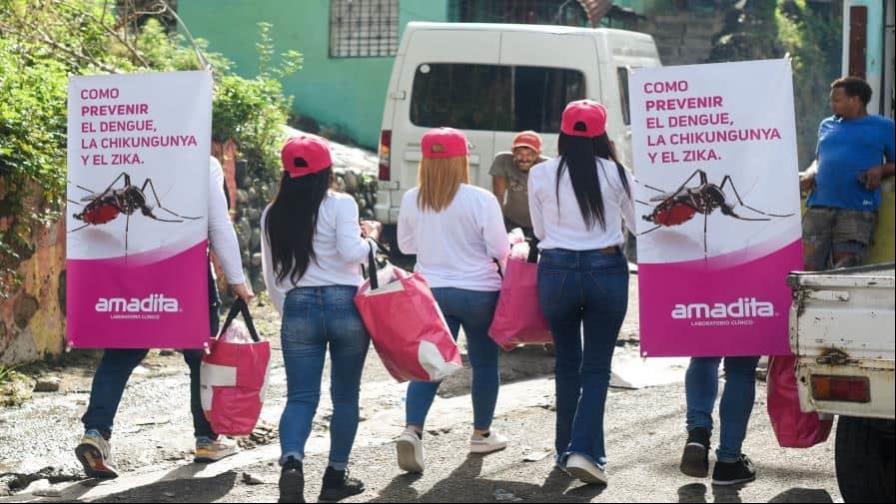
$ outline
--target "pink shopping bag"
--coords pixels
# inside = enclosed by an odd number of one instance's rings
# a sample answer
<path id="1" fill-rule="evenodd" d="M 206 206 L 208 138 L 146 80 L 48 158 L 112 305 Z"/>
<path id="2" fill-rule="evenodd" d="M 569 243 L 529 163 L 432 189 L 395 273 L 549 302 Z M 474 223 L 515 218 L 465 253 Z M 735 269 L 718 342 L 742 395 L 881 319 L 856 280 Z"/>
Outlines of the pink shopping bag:
<path id="1" fill-rule="evenodd" d="M 232 306 L 221 332 L 222 336 L 230 331 L 232 322 L 238 314 L 242 314 L 251 336 L 251 341 L 243 341 L 237 342 L 221 336 L 211 341 L 208 354 L 202 359 L 200 379 L 202 408 L 215 433 L 232 436 L 247 436 L 253 431 L 262 410 L 270 363 L 271 352 L 269 343 L 259 338 L 245 302 L 238 298 Z"/>
<path id="2" fill-rule="evenodd" d="M 460 353 L 428 285 L 419 273 L 410 274 L 391 265 L 378 273 L 372 250 L 369 259 L 369 280 L 361 286 L 355 298 L 355 303 L 375 348 L 387 370 L 399 383 L 409 380 L 426 381 L 438 381 L 462 368 Z"/>
<path id="3" fill-rule="evenodd" d="M 822 420 L 817 413 L 813 412 L 806 413 L 801 411 L 796 381 L 796 356 L 777 356 L 770 358 L 767 381 L 768 387 L 767 410 L 778 442 L 781 447 L 796 448 L 807 448 L 826 441 L 832 428 L 833 419 Z"/>
<path id="4" fill-rule="evenodd" d="M 548 324 L 543 315 L 539 305 L 537 286 L 537 249 L 524 242 L 515 245 L 508 260 L 496 310 L 489 332 L 492 339 L 506 351 L 518 345 L 533 344 L 545 344 L 554 343 Z"/>

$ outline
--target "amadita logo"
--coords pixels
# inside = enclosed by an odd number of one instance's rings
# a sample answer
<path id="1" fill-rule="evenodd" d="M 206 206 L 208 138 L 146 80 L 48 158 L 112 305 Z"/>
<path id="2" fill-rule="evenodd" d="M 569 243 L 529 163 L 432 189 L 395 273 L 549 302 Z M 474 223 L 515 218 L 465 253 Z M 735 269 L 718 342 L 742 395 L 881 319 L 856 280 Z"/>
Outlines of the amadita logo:
<path id="1" fill-rule="evenodd" d="M 172 313 L 180 311 L 179 303 L 176 298 L 168 298 L 161 294 L 151 294 L 147 297 L 142 299 L 136 298 L 99 298 L 95 307 L 96 311 L 102 313 Z"/>
<path id="2" fill-rule="evenodd" d="M 774 306 L 771 302 L 759 301 L 755 298 L 739 298 L 735 302 L 728 304 L 720 303 L 708 304 L 704 303 L 684 304 L 676 304 L 671 314 L 673 319 L 736 319 L 757 317 L 762 318 L 770 318 L 775 316 Z"/>

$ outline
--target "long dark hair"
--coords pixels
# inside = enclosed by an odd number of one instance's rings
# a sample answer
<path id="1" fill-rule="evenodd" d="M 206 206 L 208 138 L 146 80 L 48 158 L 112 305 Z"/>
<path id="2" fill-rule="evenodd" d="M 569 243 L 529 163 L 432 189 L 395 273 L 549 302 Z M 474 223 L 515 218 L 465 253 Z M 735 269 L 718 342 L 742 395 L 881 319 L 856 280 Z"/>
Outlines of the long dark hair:
<path id="1" fill-rule="evenodd" d="M 558 167 L 556 189 L 558 201 L 560 180 L 564 171 L 568 169 L 574 192 L 583 218 L 589 229 L 593 228 L 596 222 L 600 225 L 602 229 L 606 229 L 602 191 L 597 170 L 597 157 L 611 160 L 615 163 L 625 191 L 630 195 L 630 189 L 623 165 L 618 160 L 616 156 L 606 133 L 597 137 L 590 138 L 567 135 L 561 132 L 558 141 L 558 151 L 560 155 L 560 162 Z"/>
<path id="2" fill-rule="evenodd" d="M 288 275 L 294 285 L 306 272 L 311 260 L 315 259 L 315 252 L 312 246 L 320 207 L 331 185 L 332 169 L 328 168 L 317 173 L 292 179 L 287 173 L 283 174 L 278 193 L 266 214 L 265 231 L 270 244 L 273 268 L 278 281 L 283 281 Z"/>

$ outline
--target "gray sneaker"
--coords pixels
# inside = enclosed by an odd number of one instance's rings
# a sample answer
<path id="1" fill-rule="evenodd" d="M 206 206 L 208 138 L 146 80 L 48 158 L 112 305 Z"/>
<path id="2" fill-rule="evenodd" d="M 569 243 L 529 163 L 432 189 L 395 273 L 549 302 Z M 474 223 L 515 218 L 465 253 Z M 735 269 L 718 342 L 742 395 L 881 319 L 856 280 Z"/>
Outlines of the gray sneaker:
<path id="1" fill-rule="evenodd" d="M 111 455 L 111 444 L 96 430 L 92 429 L 85 433 L 75 451 L 76 457 L 82 465 L 86 474 L 89 478 L 106 479 L 117 478 L 118 472 L 110 465 Z"/>
<path id="2" fill-rule="evenodd" d="M 233 455 L 238 452 L 238 447 L 235 442 L 224 437 L 220 437 L 214 440 L 207 437 L 197 437 L 194 458 L 194 462 L 199 463 L 212 463 Z"/>

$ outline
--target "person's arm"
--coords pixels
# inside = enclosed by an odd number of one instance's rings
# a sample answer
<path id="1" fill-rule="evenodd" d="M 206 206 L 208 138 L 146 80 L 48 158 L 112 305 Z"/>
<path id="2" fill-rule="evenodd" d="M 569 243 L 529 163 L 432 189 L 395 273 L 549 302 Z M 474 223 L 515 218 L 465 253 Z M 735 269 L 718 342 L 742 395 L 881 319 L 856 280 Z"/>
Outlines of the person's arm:
<path id="1" fill-rule="evenodd" d="M 894 175 L 894 162 L 889 162 L 884 164 L 874 167 L 866 171 L 863 175 L 865 186 L 868 191 L 874 191 L 879 187 L 884 178 Z"/>
<path id="2" fill-rule="evenodd" d="M 211 249 L 215 254 L 223 270 L 228 282 L 235 294 L 246 301 L 251 300 L 255 295 L 247 284 L 242 266 L 238 240 L 230 218 L 223 186 L 224 182 L 223 171 L 219 162 L 214 157 L 210 157 L 208 233 Z"/>
<path id="3" fill-rule="evenodd" d="M 416 218 L 417 214 L 416 201 L 411 192 L 407 191 L 403 197 L 398 218 L 397 231 L 397 240 L 400 251 L 405 254 L 410 255 L 416 254 L 418 250 L 416 239 Z"/>
<path id="4" fill-rule="evenodd" d="M 894 175 L 894 159 L 896 159 L 896 133 L 894 130 L 894 124 L 892 120 L 887 121 L 883 134 L 883 155 L 886 161 L 885 163 L 872 168 L 864 173 L 864 180 L 866 189 L 870 191 L 877 189 L 884 178 Z"/>
<path id="5" fill-rule="evenodd" d="M 534 169 L 529 175 L 527 184 L 529 208 L 530 212 L 530 217 L 533 229 L 533 233 L 538 240 L 543 240 L 545 236 L 544 230 L 542 204 L 536 191 L 536 186 L 535 181 L 537 170 Z"/>
<path id="6" fill-rule="evenodd" d="M 800 173 L 800 191 L 804 194 L 813 190 L 816 183 L 815 179 L 816 179 L 818 168 L 818 161 L 816 158 L 809 167 L 804 172 Z"/>
<path id="7" fill-rule="evenodd" d="M 361 227 L 359 223 L 359 213 L 357 203 L 352 199 L 346 198 L 338 200 L 336 227 L 336 246 L 338 254 L 347 261 L 361 264 L 366 260 L 373 245 L 366 239 L 362 237 Z"/>
<path id="8" fill-rule="evenodd" d="M 262 268 L 263 276 L 269 297 L 276 310 L 282 315 L 284 298 L 280 290 L 276 288 L 277 283 L 274 270 L 270 243 L 266 228 L 266 221 L 268 209 L 265 209 L 262 215 L 260 225 L 262 237 L 261 243 L 262 261 Z"/>
<path id="9" fill-rule="evenodd" d="M 507 185 L 507 181 L 506 177 L 502 176 L 493 176 L 493 192 L 497 199 L 499 203 L 502 207 L 505 200 L 505 197 Z"/>
<path id="10" fill-rule="evenodd" d="M 816 178 L 818 173 L 821 145 L 821 140 L 827 119 L 821 121 L 818 128 L 815 154 L 815 158 L 807 169 L 799 174 L 799 182 L 801 195 L 805 196 L 806 195 L 814 190 L 816 186 Z"/>
<path id="11" fill-rule="evenodd" d="M 498 153 L 493 160 L 489 173 L 493 179 L 493 193 L 496 197 L 502 210 L 505 202 L 505 197 L 507 186 L 507 175 L 505 163 L 507 155 L 506 153 Z"/>
<path id="12" fill-rule="evenodd" d="M 482 231 L 488 255 L 493 258 L 499 261 L 503 268 L 510 250 L 510 242 L 505 227 L 501 209 L 496 198 L 489 198 L 485 203 L 483 211 Z"/>

